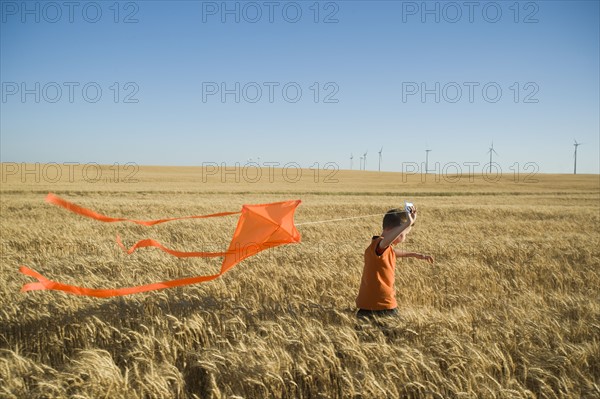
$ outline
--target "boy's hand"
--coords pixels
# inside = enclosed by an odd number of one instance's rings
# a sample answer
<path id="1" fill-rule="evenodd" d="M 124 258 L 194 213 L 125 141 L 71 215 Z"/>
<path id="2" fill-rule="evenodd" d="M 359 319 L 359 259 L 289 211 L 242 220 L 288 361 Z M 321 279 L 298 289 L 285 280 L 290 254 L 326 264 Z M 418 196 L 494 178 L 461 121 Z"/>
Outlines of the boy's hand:
<path id="1" fill-rule="evenodd" d="M 417 212 L 416 205 L 415 207 L 414 205 L 410 207 L 409 217 L 411 221 L 411 225 L 414 223 L 417 217 Z"/>
<path id="2" fill-rule="evenodd" d="M 419 254 L 418 259 L 425 260 L 429 263 L 432 264 L 434 263 L 434 258 L 432 256 L 423 254 Z"/>

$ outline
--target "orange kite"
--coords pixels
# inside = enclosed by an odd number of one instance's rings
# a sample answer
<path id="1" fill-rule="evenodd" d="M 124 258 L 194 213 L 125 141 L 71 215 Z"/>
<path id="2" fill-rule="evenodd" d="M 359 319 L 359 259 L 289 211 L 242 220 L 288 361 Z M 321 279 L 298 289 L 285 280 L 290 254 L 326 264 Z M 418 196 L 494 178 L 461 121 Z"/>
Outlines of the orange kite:
<path id="1" fill-rule="evenodd" d="M 181 217 L 146 221 L 109 217 L 79 206 L 49 193 L 46 197 L 46 201 L 81 215 L 103 222 L 114 222 L 127 221 L 147 226 L 176 220 L 215 217 L 241 213 L 238 223 L 228 249 L 224 252 L 184 252 L 172 250 L 165 247 L 157 241 L 150 239 L 140 241 L 128 250 L 124 246 L 117 235 L 117 243 L 129 254 L 139 248 L 154 246 L 176 257 L 224 257 L 220 272 L 216 274 L 192 277 L 132 287 L 113 289 L 97 289 L 73 286 L 49 280 L 37 272 L 24 266 L 20 266 L 20 272 L 39 281 L 23 285 L 21 291 L 44 290 L 54 290 L 63 291 L 71 294 L 106 298 L 186 285 L 213 280 L 219 277 L 244 259 L 266 249 L 285 244 L 301 242 L 301 237 L 293 221 L 294 212 L 301 201 L 297 200 L 255 205 L 243 205 L 242 210 L 237 212 L 227 212 L 205 215 Z"/>

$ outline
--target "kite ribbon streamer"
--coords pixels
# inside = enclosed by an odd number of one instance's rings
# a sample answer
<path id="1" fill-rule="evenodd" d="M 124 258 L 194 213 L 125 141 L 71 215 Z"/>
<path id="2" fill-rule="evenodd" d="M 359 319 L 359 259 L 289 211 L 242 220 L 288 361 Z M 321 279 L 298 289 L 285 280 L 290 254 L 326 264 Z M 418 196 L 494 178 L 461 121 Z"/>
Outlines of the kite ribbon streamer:
<path id="1" fill-rule="evenodd" d="M 211 275 L 198 276 L 138 286 L 115 289 L 94 289 L 69 285 L 49 280 L 37 272 L 25 266 L 20 266 L 20 272 L 39 281 L 23 285 L 21 291 L 44 290 L 57 290 L 77 295 L 81 295 L 106 298 L 186 285 L 213 280 L 219 277 L 244 259 L 266 249 L 285 244 L 301 242 L 301 237 L 294 224 L 293 215 L 301 201 L 297 200 L 255 205 L 243 205 L 241 212 L 228 212 L 203 216 L 196 216 L 148 221 L 141 221 L 119 218 L 112 218 L 78 206 L 53 195 L 49 194 L 46 200 L 79 214 L 105 222 L 128 221 L 145 225 L 151 225 L 168 221 L 192 218 L 223 216 L 237 213 L 241 214 L 227 252 L 182 252 L 170 250 L 156 241 L 149 239 L 140 241 L 126 252 L 131 253 L 137 248 L 152 246 L 157 247 L 175 256 L 184 257 L 194 256 L 207 257 L 224 256 L 219 273 Z M 126 249 L 119 238 L 121 248 Z"/>
<path id="2" fill-rule="evenodd" d="M 207 218 L 225 216 L 241 213 L 239 211 L 235 212 L 225 212 L 206 215 L 202 215 L 179 217 L 145 221 L 141 220 L 135 220 L 124 218 L 116 218 L 105 216 L 94 211 L 69 202 L 49 192 L 45 199 L 46 202 L 62 207 L 70 211 L 78 214 L 87 217 L 103 222 L 116 222 L 127 221 L 146 226 L 152 226 L 158 224 L 177 220 Z"/>
<path id="3" fill-rule="evenodd" d="M 77 295 L 97 297 L 105 298 L 117 296 L 121 296 L 149 291 L 188 285 L 213 280 L 221 276 L 222 273 L 205 276 L 199 276 L 150 284 L 146 285 L 132 287 L 128 287 L 116 289 L 94 289 L 90 288 L 73 286 L 49 280 L 44 277 L 40 274 L 33 270 L 24 266 L 20 266 L 20 272 L 31 277 L 38 279 L 39 282 L 30 283 L 23 285 L 21 292 L 37 290 L 53 290 L 62 291 Z"/>
<path id="4" fill-rule="evenodd" d="M 173 250 L 165 247 L 157 241 L 152 239 L 145 239 L 140 241 L 135 244 L 129 249 L 126 248 L 122 242 L 120 236 L 117 235 L 116 239 L 119 246 L 128 254 L 132 254 L 137 248 L 154 247 L 159 248 L 159 249 L 176 257 L 182 258 L 193 257 L 219 257 L 227 255 L 227 252 L 185 252 Z"/>

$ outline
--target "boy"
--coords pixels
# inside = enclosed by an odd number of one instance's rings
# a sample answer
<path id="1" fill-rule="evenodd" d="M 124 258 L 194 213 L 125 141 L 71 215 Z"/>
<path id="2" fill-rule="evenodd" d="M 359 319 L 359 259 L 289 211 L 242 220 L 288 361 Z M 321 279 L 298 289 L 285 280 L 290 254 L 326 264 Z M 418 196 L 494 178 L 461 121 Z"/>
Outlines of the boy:
<path id="1" fill-rule="evenodd" d="M 394 281 L 395 275 L 395 265 L 397 257 L 413 257 L 433 263 L 433 257 L 417 253 L 404 252 L 391 246 L 405 241 L 416 219 L 417 207 L 411 206 L 407 210 L 393 209 L 387 212 L 383 219 L 383 230 L 380 236 L 373 236 L 371 243 L 365 251 L 364 258 L 364 265 L 359 292 L 355 302 L 359 310 L 356 316 L 363 317 L 378 315 L 397 315 L 397 303 L 395 297 Z"/>

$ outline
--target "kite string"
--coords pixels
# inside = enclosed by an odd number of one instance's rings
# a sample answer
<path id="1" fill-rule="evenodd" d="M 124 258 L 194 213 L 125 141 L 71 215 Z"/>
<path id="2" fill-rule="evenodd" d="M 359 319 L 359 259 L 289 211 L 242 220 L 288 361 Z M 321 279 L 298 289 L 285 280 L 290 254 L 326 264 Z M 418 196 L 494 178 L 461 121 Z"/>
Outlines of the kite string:
<path id="1" fill-rule="evenodd" d="M 349 220 L 354 219 L 365 218 L 385 215 L 382 213 L 377 213 L 379 214 L 375 214 L 367 215 L 350 217 L 342 218 L 331 219 L 316 221 L 297 223 L 294 224 L 297 226 L 315 224 L 332 222 L 337 221 Z"/>

